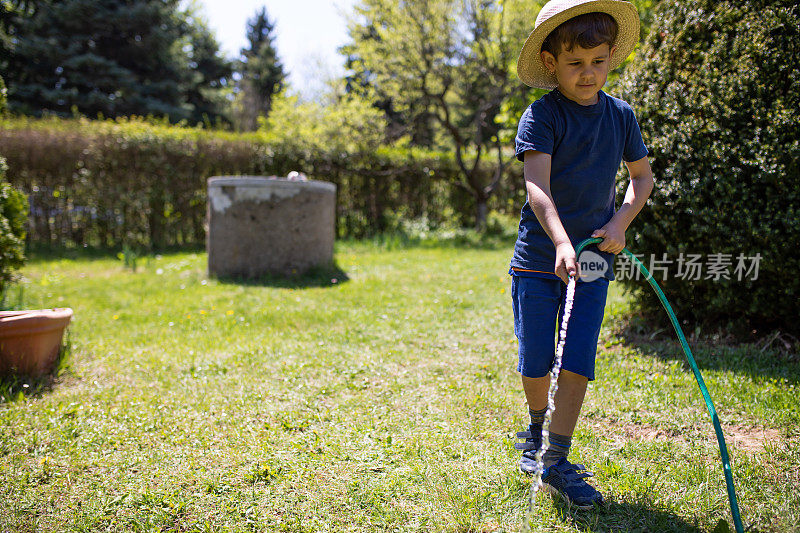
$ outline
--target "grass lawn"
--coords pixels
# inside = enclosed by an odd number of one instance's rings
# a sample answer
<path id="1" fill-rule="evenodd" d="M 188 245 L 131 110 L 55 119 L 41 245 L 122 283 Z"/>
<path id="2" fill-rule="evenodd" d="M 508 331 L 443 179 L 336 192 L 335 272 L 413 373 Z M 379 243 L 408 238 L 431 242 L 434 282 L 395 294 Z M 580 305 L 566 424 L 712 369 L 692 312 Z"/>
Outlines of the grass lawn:
<path id="1" fill-rule="evenodd" d="M 141 261 L 135 273 L 114 257 L 34 258 L 24 270 L 24 302 L 31 307 L 70 306 L 76 311 L 58 377 L 50 382 L 0 381 L 0 531 L 517 531 L 527 528 L 534 531 L 712 531 L 722 518 L 731 521 L 716 441 L 698 388 L 673 336 L 627 320 L 631 310 L 623 293 L 613 283 L 598 355 L 598 379 L 591 384 L 570 457 L 589 466 L 610 505 L 595 512 L 574 511 L 541 494 L 528 511 L 529 479 L 518 472 L 513 434 L 527 425 L 527 411 L 517 373 L 507 270 L 510 246 L 469 247 L 444 244 L 395 248 L 368 243 L 340 243 L 337 248 L 338 273 L 320 272 L 302 279 L 239 283 L 207 279 L 203 253 L 171 253 Z M 797 356 L 754 345 L 734 346 L 690 340 L 725 430 L 744 523 L 755 531 L 800 531 L 800 364 Z"/>

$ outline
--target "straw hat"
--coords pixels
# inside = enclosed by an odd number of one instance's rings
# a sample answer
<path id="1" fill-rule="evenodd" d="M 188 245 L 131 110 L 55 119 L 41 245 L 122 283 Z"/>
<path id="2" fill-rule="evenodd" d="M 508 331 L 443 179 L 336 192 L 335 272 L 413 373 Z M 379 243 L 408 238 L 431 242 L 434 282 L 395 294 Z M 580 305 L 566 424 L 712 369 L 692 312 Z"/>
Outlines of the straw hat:
<path id="1" fill-rule="evenodd" d="M 571 18 L 591 12 L 601 12 L 609 14 L 616 20 L 618 27 L 618 34 L 615 44 L 618 48 L 610 62 L 610 70 L 617 68 L 632 51 L 639 39 L 640 22 L 636 7 L 629 2 L 621 0 L 552 0 L 543 6 L 537 17 L 534 29 L 526 40 L 519 57 L 517 65 L 518 76 L 527 85 L 540 88 L 551 89 L 557 86 L 555 74 L 550 74 L 541 58 L 541 47 L 547 36 L 559 25 Z"/>

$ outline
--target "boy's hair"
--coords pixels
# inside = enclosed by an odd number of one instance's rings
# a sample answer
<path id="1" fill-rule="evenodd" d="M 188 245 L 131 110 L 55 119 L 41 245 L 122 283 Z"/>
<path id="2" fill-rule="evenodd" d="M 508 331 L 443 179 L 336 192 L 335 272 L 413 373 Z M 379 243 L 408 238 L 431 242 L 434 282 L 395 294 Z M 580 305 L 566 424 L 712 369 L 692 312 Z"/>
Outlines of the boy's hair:
<path id="1" fill-rule="evenodd" d="M 616 40 L 618 32 L 618 25 L 614 18 L 606 13 L 598 12 L 591 12 L 571 18 L 558 26 L 547 36 L 542 45 L 542 51 L 547 51 L 557 58 L 562 51 L 571 51 L 576 44 L 582 48 L 593 48 L 605 43 L 611 47 Z"/>

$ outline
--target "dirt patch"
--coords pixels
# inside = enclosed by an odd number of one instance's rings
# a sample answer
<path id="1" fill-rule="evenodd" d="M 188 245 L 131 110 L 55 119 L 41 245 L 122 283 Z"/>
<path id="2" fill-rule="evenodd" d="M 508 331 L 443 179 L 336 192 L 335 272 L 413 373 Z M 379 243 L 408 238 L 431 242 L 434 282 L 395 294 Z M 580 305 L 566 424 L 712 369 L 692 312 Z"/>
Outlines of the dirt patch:
<path id="1" fill-rule="evenodd" d="M 689 442 L 687 438 L 677 430 L 662 428 L 641 424 L 603 419 L 590 419 L 585 422 L 593 431 L 612 441 L 613 446 L 624 446 L 627 442 L 640 440 L 651 441 Z M 727 447 L 751 453 L 764 453 L 766 446 L 770 443 L 784 442 L 778 429 L 739 425 L 722 427 Z"/>
<path id="2" fill-rule="evenodd" d="M 783 443 L 784 441 L 780 431 L 776 429 L 745 426 L 723 426 L 723 432 L 728 443 L 732 446 L 743 451 L 763 453 L 768 444 L 773 444 Z"/>
<path id="3" fill-rule="evenodd" d="M 641 440 L 652 441 L 680 441 L 687 442 L 684 436 L 676 431 L 640 424 L 636 424 L 628 422 L 614 421 L 607 419 L 598 419 L 590 419 L 585 422 L 594 433 L 598 434 L 611 441 L 614 447 L 621 447 L 631 441 Z"/>

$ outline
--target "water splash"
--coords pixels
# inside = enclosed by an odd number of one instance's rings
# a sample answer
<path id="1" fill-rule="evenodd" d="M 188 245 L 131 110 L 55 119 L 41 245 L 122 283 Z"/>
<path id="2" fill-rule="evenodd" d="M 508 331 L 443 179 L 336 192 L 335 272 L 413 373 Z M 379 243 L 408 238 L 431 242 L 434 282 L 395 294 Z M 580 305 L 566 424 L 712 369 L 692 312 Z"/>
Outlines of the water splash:
<path id="1" fill-rule="evenodd" d="M 541 445 L 535 456 L 536 463 L 534 473 L 534 479 L 531 489 L 530 504 L 532 509 L 536 493 L 542 488 L 542 476 L 544 468 L 543 457 L 550 445 L 549 436 L 549 429 L 552 419 L 552 415 L 555 410 L 555 395 L 558 389 L 558 378 L 560 374 L 568 324 L 573 306 L 576 282 L 574 278 L 570 278 L 567 288 L 564 308 L 562 314 L 561 328 L 555 354 L 554 364 L 551 373 L 547 407 L 542 425 Z"/>

